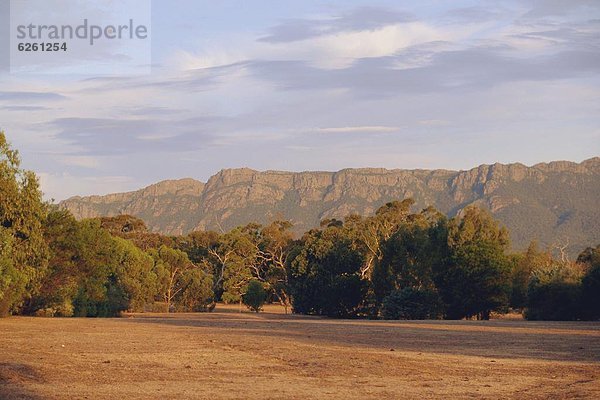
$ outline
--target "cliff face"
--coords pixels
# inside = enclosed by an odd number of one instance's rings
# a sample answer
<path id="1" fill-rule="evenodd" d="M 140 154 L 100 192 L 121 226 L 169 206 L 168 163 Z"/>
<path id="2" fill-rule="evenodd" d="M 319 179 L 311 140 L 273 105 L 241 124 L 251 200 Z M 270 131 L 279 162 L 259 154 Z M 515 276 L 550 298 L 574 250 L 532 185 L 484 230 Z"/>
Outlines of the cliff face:
<path id="1" fill-rule="evenodd" d="M 265 223 L 278 218 L 290 219 L 294 224 L 296 232 L 302 232 L 318 225 L 320 219 L 332 217 L 341 218 L 351 213 L 370 214 L 385 202 L 410 197 L 415 198 L 417 209 L 431 204 L 452 217 L 468 204 L 477 204 L 487 208 L 510 229 L 514 248 L 523 248 L 535 237 L 545 246 L 555 242 L 570 243 L 571 252 L 575 252 L 586 246 L 600 243 L 600 158 L 596 157 L 578 164 L 564 161 L 540 164 L 529 167 L 519 164 L 482 165 L 467 171 L 424 170 L 347 169 L 336 172 L 305 172 L 257 171 L 245 168 L 223 170 L 210 178 L 206 184 L 190 179 L 163 181 L 138 191 L 101 196 L 75 197 L 59 203 L 79 218 L 130 214 L 142 218 L 152 231 L 168 234 L 181 234 L 198 229 L 227 229 L 253 221 Z"/>

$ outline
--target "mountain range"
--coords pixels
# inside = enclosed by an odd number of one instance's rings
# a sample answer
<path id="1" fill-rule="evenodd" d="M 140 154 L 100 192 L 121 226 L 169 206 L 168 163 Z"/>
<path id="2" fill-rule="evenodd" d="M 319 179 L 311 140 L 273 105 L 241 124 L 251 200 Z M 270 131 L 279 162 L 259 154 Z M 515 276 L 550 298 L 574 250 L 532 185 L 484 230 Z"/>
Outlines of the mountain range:
<path id="1" fill-rule="evenodd" d="M 163 181 L 136 191 L 99 196 L 73 197 L 58 203 L 61 207 L 70 210 L 78 219 L 128 214 L 141 218 L 151 231 L 172 235 L 180 235 L 196 230 L 226 230 L 250 222 L 267 223 L 275 219 L 287 219 L 293 222 L 295 233 L 299 234 L 318 225 L 323 218 L 341 218 L 352 213 L 368 215 L 387 202 L 410 197 L 416 201 L 415 210 L 432 205 L 449 216 L 453 216 L 472 203 L 486 208 L 510 230 L 513 249 L 523 249 L 534 238 L 544 247 L 568 244 L 569 253 L 573 255 L 585 247 L 600 243 L 600 156 L 578 163 L 563 161 L 537 164 L 529 167 L 519 163 L 484 165 L 465 171 L 439 170 L 412 170 L 372 168 L 341 170 L 337 172 L 305 172 L 259 171 L 246 168 L 221 170 L 205 183 L 190 178 Z"/>

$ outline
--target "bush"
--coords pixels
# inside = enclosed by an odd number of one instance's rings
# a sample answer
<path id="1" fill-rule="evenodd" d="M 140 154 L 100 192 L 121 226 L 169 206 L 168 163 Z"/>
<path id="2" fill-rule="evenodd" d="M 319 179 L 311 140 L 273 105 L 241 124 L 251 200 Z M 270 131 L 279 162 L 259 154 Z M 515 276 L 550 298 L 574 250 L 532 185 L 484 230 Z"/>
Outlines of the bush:
<path id="1" fill-rule="evenodd" d="M 337 225 L 331 226 L 322 231 L 312 230 L 303 237 L 301 247 L 297 248 L 297 252 L 292 252 L 289 263 L 290 291 L 292 295 L 292 303 L 294 313 L 324 315 L 340 318 L 354 317 L 358 314 L 360 306 L 367 292 L 368 284 L 366 279 L 362 279 L 359 272 L 363 262 L 362 254 L 353 246 L 352 242 Z"/>
<path id="2" fill-rule="evenodd" d="M 117 284 L 115 277 L 110 277 L 104 288 L 104 293 L 99 296 L 92 296 L 81 287 L 73 302 L 73 316 L 80 317 L 115 317 L 119 316 L 121 312 L 127 310 L 129 303 L 125 292 L 122 287 Z"/>
<path id="3" fill-rule="evenodd" d="M 530 285 L 528 293 L 528 307 L 524 314 L 526 319 L 531 320 L 577 320 L 580 316 L 581 284 L 574 282 L 568 282 L 552 281 L 547 283 Z"/>
<path id="4" fill-rule="evenodd" d="M 400 290 L 395 290 L 383 300 L 382 314 L 385 319 L 440 319 L 443 315 L 443 304 L 437 292 L 430 289 L 420 289 L 408 287 Z"/>
<path id="5" fill-rule="evenodd" d="M 524 314 L 525 318 L 531 320 L 576 320 L 582 318 L 582 284 L 583 270 L 581 264 L 554 261 L 534 270 L 528 286 L 528 306 Z"/>
<path id="6" fill-rule="evenodd" d="M 175 308 L 176 311 L 191 312 L 203 312 L 208 311 L 213 303 L 214 294 L 212 288 L 213 276 L 198 268 L 194 268 L 185 272 L 181 279 L 185 289 L 182 292 L 176 299 Z"/>
<path id="7" fill-rule="evenodd" d="M 41 317 L 72 317 L 74 312 L 74 307 L 70 300 L 65 300 L 63 304 L 59 304 L 40 309 L 35 312 L 35 315 Z"/>
<path id="8" fill-rule="evenodd" d="M 256 280 L 251 280 L 248 285 L 246 292 L 242 298 L 245 305 L 250 309 L 258 313 L 262 308 L 265 302 L 267 297 L 267 293 L 262 285 L 263 284 Z"/>
<path id="9" fill-rule="evenodd" d="M 582 311 L 586 319 L 595 320 L 600 319 L 600 263 L 590 268 L 582 279 Z"/>

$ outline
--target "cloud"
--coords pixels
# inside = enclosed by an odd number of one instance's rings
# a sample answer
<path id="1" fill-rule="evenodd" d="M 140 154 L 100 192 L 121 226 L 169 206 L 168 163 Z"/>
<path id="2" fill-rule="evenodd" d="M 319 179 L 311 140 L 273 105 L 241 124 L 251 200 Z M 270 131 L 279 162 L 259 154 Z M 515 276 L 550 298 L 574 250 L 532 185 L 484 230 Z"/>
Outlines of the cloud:
<path id="1" fill-rule="evenodd" d="M 320 128 L 316 129 L 320 132 L 333 133 L 379 133 L 394 132 L 399 130 L 399 127 L 385 126 L 347 126 L 345 127 L 334 127 Z"/>
<path id="2" fill-rule="evenodd" d="M 431 55 L 429 65 L 398 69 L 394 66 L 403 59 L 402 55 L 357 60 L 351 66 L 342 69 L 328 70 L 313 67 L 304 62 L 286 61 L 268 61 L 249 63 L 248 68 L 259 78 L 273 82 L 283 89 L 292 90 L 307 90 L 344 89 L 352 91 L 359 95 L 371 97 L 386 96 L 403 93 L 455 92 L 461 90 L 483 89 L 510 82 L 527 81 L 545 81 L 574 78 L 595 75 L 600 71 L 600 53 L 580 50 L 564 51 L 555 54 L 526 57 L 507 54 L 501 51 L 484 47 L 439 52 Z"/>
<path id="3" fill-rule="evenodd" d="M 87 168 L 91 169 L 95 168 L 99 166 L 99 161 L 96 157 L 86 156 L 76 156 L 62 155 L 64 156 L 57 157 L 57 161 L 62 164 L 67 166 L 71 166 Z"/>
<path id="4" fill-rule="evenodd" d="M 52 101 L 63 100 L 67 98 L 59 93 L 47 92 L 35 92 L 13 91 L 0 91 L 0 101 Z"/>
<path id="5" fill-rule="evenodd" d="M 206 127 L 194 125 L 192 121 L 202 121 L 207 122 L 211 119 L 200 119 L 175 121 L 167 121 L 152 119 L 91 118 L 57 118 L 49 124 L 51 128 L 58 130 L 54 137 L 76 147 L 80 151 L 79 155 L 103 155 L 148 152 L 180 151 L 209 146 L 215 140 Z"/>
<path id="6" fill-rule="evenodd" d="M 160 37 L 161 55 L 151 75 L 83 79 L 0 76 L 2 124 L 13 137 L 27 168 L 45 172 L 53 195 L 101 193 L 132 189 L 157 180 L 182 176 L 206 178 L 223 167 L 247 166 L 259 169 L 337 169 L 354 166 L 469 168 L 481 162 L 510 161 L 534 162 L 556 158 L 582 159 L 598 152 L 598 80 L 600 72 L 600 22 L 589 6 L 568 7 L 564 15 L 544 4 L 527 0 L 506 3 L 482 2 L 477 8 L 446 3 L 435 7 L 403 3 L 405 9 L 365 8 L 332 14 L 330 6 L 299 6 L 286 15 L 313 16 L 286 20 L 280 8 L 248 25 L 219 23 L 218 32 L 206 25 L 207 36 L 173 33 L 173 38 Z M 524 16 L 535 7 L 546 8 L 544 17 Z"/>
<path id="7" fill-rule="evenodd" d="M 287 20 L 271 28 L 268 35 L 259 39 L 259 41 L 273 43 L 286 43 L 315 38 L 321 36 L 328 36 L 344 32 L 359 31 L 376 30 L 385 26 L 415 21 L 413 16 L 408 13 L 389 9 L 374 7 L 360 7 L 352 10 L 339 16 L 317 19 L 297 19 Z"/>
<path id="8" fill-rule="evenodd" d="M 177 51 L 172 58 L 183 70 L 239 66 L 247 62 L 259 60 L 282 61 L 295 61 L 302 60 L 323 68 L 339 68 L 347 66 L 356 59 L 368 57 L 379 57 L 393 54 L 407 47 L 434 41 L 452 40 L 472 34 L 473 27 L 456 27 L 449 29 L 418 20 L 408 13 L 383 8 L 369 7 L 362 7 L 338 16 L 288 20 L 269 29 L 269 36 L 232 36 L 220 43 L 211 43 L 196 51 Z"/>
<path id="9" fill-rule="evenodd" d="M 37 111 L 52 110 L 52 108 L 43 106 L 0 106 L 0 109 L 8 111 Z"/>
<path id="10" fill-rule="evenodd" d="M 150 107 L 139 107 L 128 110 L 128 114 L 136 116 L 148 117 L 155 116 L 169 116 L 183 113 L 188 110 L 174 109 L 165 107 L 154 106 Z"/>
<path id="11" fill-rule="evenodd" d="M 591 50 L 600 51 L 600 22 L 589 21 L 583 24 L 571 25 L 567 26 L 562 24 L 553 29 L 535 30 L 530 31 L 513 35 L 514 38 L 544 41 L 560 48 L 574 50 L 574 49 Z"/>
<path id="12" fill-rule="evenodd" d="M 530 0 L 531 7 L 528 12 L 523 16 L 527 18 L 537 19 L 541 18 L 555 16 L 563 17 L 568 14 L 577 11 L 585 10 L 585 9 L 597 11 L 600 7 L 600 3 L 596 0 Z"/>
<path id="13" fill-rule="evenodd" d="M 87 93 L 91 90 L 104 92 L 117 91 L 156 90 L 168 91 L 170 90 L 188 93 L 193 92 L 202 92 L 217 88 L 221 83 L 237 71 L 244 64 L 234 63 L 226 65 L 204 66 L 204 61 L 185 52 L 179 51 L 173 56 L 177 61 L 178 69 L 141 77 L 123 77 L 99 79 L 87 79 L 82 81 L 81 92 Z"/>
<path id="14" fill-rule="evenodd" d="M 501 9 L 497 6 L 494 8 L 489 5 L 485 6 L 475 6 L 458 8 L 454 8 L 448 11 L 442 16 L 442 20 L 457 23 L 473 23 L 475 22 L 480 23 L 486 21 L 498 20 L 502 17 L 507 15 L 509 11 Z"/>

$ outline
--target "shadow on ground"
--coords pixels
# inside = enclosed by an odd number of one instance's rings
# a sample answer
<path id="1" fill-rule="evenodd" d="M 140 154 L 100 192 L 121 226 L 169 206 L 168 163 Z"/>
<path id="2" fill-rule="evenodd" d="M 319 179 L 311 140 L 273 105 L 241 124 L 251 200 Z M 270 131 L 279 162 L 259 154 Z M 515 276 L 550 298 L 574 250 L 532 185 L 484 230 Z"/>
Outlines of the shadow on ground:
<path id="1" fill-rule="evenodd" d="M 214 312 L 215 313 L 156 315 L 137 314 L 123 320 L 135 324 L 161 324 L 207 330 L 225 335 L 234 333 L 259 338 L 275 337 L 288 339 L 310 344 L 321 344 L 356 347 L 378 351 L 394 350 L 427 353 L 464 355 L 506 359 L 532 359 L 565 361 L 600 362 L 600 322 L 570 322 L 488 321 L 395 321 L 339 320 L 291 315 Z"/>
<path id="2" fill-rule="evenodd" d="M 0 363 L 0 399 L 11 400 L 23 399 L 32 400 L 37 400 L 42 398 L 24 387 L 30 383 L 42 383 L 43 381 L 42 377 L 36 370 L 29 366 L 23 364 L 13 363 Z"/>

